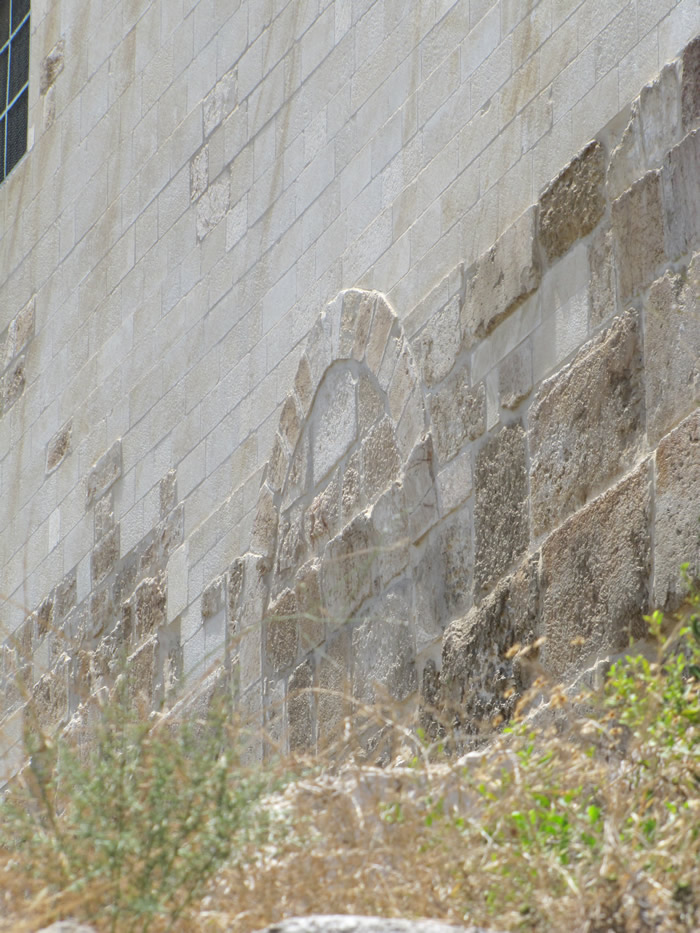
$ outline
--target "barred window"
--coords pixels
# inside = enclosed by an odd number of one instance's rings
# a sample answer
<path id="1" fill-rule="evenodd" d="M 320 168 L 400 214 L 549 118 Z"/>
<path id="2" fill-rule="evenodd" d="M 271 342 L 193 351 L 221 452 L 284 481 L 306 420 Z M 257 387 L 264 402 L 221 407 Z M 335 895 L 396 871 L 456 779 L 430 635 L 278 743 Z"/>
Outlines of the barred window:
<path id="1" fill-rule="evenodd" d="M 30 32 L 30 0 L 0 0 L 0 181 L 2 181 L 24 154 L 27 146 L 29 54 Z"/>

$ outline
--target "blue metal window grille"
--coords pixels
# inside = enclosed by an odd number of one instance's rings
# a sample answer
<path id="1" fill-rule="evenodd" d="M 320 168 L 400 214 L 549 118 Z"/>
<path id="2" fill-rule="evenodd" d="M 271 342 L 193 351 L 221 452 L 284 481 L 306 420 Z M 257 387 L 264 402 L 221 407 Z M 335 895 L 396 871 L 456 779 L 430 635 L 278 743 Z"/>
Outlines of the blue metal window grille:
<path id="1" fill-rule="evenodd" d="M 0 0 L 0 183 L 25 153 L 27 144 L 29 56 L 30 32 L 30 0 Z"/>

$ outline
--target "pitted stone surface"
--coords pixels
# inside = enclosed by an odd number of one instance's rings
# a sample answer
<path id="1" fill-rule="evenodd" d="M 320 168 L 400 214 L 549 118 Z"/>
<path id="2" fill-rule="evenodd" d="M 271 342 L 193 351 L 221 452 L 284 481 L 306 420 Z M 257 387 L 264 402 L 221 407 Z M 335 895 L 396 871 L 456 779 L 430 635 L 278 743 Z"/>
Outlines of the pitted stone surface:
<path id="1" fill-rule="evenodd" d="M 334 464 L 338 462 L 356 439 L 357 427 L 357 406 L 354 380 L 349 372 L 339 369 L 332 369 L 324 379 L 314 409 L 316 417 L 312 445 L 312 458 L 314 482 L 320 481 Z"/>
<path id="2" fill-rule="evenodd" d="M 294 671 L 289 680 L 287 705 L 288 711 L 289 733 L 289 750 L 293 753 L 309 752 L 313 750 L 314 744 L 314 713 L 315 699 L 311 692 L 314 686 L 314 672 L 312 662 L 308 659 L 298 666 Z"/>
<path id="3" fill-rule="evenodd" d="M 657 269 L 665 258 L 664 231 L 664 216 L 661 187 L 661 175 L 657 170 L 648 173 L 612 204 L 612 221 L 621 297 L 625 300 L 638 292 L 653 281 Z"/>
<path id="4" fill-rule="evenodd" d="M 563 256 L 576 241 L 590 233 L 602 218 L 605 208 L 605 202 L 603 190 L 605 175 L 605 154 L 601 145 L 596 140 L 587 146 L 563 171 L 547 189 L 540 199 L 540 240 L 550 263 Z"/>
<path id="5" fill-rule="evenodd" d="M 52 437 L 47 446 L 46 461 L 46 473 L 51 472 L 59 466 L 71 451 L 72 429 L 72 419 Z"/>
<path id="6" fill-rule="evenodd" d="M 663 193 L 666 233 L 666 250 L 669 259 L 674 260 L 696 249 L 700 238 L 700 204 L 697 196 L 698 180 L 700 176 L 700 130 L 696 130 L 670 151 L 665 160 L 662 173 Z"/>
<path id="7" fill-rule="evenodd" d="M 410 621 L 409 591 L 406 584 L 399 584 L 383 597 L 380 605 L 367 611 L 364 620 L 353 632 L 353 697 L 364 702 L 372 703 L 380 699 L 383 691 L 398 701 L 406 699 L 417 688 L 417 674 L 415 666 L 415 641 Z"/>
<path id="8" fill-rule="evenodd" d="M 466 442 L 475 440 L 483 434 L 486 426 L 486 396 L 484 384 L 480 383 L 475 387 L 470 387 L 465 373 L 458 370 L 430 397 L 430 414 L 437 455 L 441 463 L 445 463 L 453 458 Z"/>
<path id="9" fill-rule="evenodd" d="M 659 164 L 670 147 L 679 140 L 681 131 L 680 95 L 677 69 L 675 65 L 667 65 L 656 80 L 642 88 L 640 96 L 640 110 L 644 150 L 648 167 L 653 167 Z"/>
<path id="10" fill-rule="evenodd" d="M 466 345 L 470 346 L 487 335 L 532 292 L 539 286 L 541 275 L 536 248 L 536 208 L 531 208 L 506 230 L 489 251 L 481 257 L 467 273 L 466 295 L 462 312 L 462 324 Z"/>
<path id="11" fill-rule="evenodd" d="M 394 438 L 394 431 L 391 421 L 386 417 L 369 431 L 362 444 L 362 448 L 364 479 L 364 492 L 367 501 L 372 501 L 389 485 L 397 478 L 400 462 L 399 455 Z"/>
<path id="12" fill-rule="evenodd" d="M 476 591 L 480 592 L 489 588 L 526 550 L 529 538 L 527 492 L 526 449 L 525 435 L 520 423 L 503 429 L 483 446 L 477 455 L 474 481 L 475 491 L 475 510 L 474 514 L 475 544 L 474 574 Z"/>
<path id="13" fill-rule="evenodd" d="M 543 385 L 537 394 L 530 416 L 531 489 L 533 533 L 536 537 L 551 529 L 569 514 L 582 505 L 604 484 L 632 466 L 644 434 L 644 394 L 641 339 L 637 313 L 629 312 L 617 318 L 609 329 L 582 349 L 572 363 Z"/>
<path id="14" fill-rule="evenodd" d="M 537 637 L 539 608 L 538 599 L 537 560 L 533 559 L 525 562 L 516 574 L 499 582 L 493 592 L 479 605 L 472 608 L 466 616 L 453 622 L 445 633 L 442 651 L 442 670 L 440 676 L 440 704 L 449 715 L 469 732 L 487 731 L 511 715 L 519 694 L 529 686 L 526 668 L 507 654 L 516 645 L 528 646 Z"/>
<path id="15" fill-rule="evenodd" d="M 448 376 L 454 365 L 461 348 L 460 313 L 459 298 L 455 297 L 429 320 L 416 341 L 416 354 L 421 363 L 423 380 L 428 387 L 435 386 Z"/>
<path id="16" fill-rule="evenodd" d="M 376 553 L 377 543 L 374 537 L 374 530 L 366 516 L 361 513 L 336 538 L 331 541 L 325 550 L 321 572 L 321 588 L 324 606 L 330 626 L 339 627 L 348 617 L 372 591 L 372 580 L 371 567 Z"/>
<path id="17" fill-rule="evenodd" d="M 289 667 L 296 661 L 298 644 L 298 608 L 296 594 L 290 590 L 286 590 L 269 609 L 266 618 L 266 655 L 275 672 Z"/>
<path id="18" fill-rule="evenodd" d="M 651 287 L 644 309 L 645 341 L 644 349 L 647 417 L 647 431 L 650 444 L 655 445 L 663 435 L 700 402 L 700 253 L 694 257 L 688 270 L 677 274 L 669 272 Z"/>
<path id="19" fill-rule="evenodd" d="M 650 472 L 648 463 L 644 463 L 636 472 L 574 515 L 546 539 L 542 547 L 541 594 L 542 632 L 546 639 L 540 655 L 546 670 L 556 679 L 567 678 L 587 666 L 591 660 L 622 651 L 628 646 L 630 638 L 644 637 L 646 627 L 641 616 L 648 610 L 651 550 L 650 529 Z"/>
<path id="20" fill-rule="evenodd" d="M 700 412 L 696 411 L 661 441 L 656 452 L 656 502 L 654 532 L 655 547 L 654 556 L 654 604 L 663 607 L 676 608 L 685 592 L 685 586 L 681 578 L 680 568 L 683 563 L 689 563 L 690 580 L 700 580 Z"/>

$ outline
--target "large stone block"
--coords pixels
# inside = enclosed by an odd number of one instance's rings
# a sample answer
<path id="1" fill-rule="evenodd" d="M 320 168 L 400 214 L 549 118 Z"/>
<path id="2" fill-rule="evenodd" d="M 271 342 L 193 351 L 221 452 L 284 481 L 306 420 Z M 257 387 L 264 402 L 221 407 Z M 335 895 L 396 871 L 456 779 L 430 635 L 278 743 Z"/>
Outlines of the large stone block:
<path id="1" fill-rule="evenodd" d="M 373 428 L 369 431 L 362 444 L 363 470 L 363 485 L 366 501 L 370 502 L 376 499 L 397 477 L 400 465 L 400 460 L 394 437 L 393 425 L 389 419 L 385 417 Z"/>
<path id="2" fill-rule="evenodd" d="M 429 319 L 415 343 L 416 358 L 420 361 L 423 379 L 426 385 L 433 386 L 442 381 L 452 370 L 461 348 L 460 312 L 459 297 L 455 296 L 452 300 Z"/>
<path id="3" fill-rule="evenodd" d="M 661 191 L 661 177 L 658 171 L 649 172 L 612 204 L 612 224 L 618 269 L 621 298 L 625 300 L 643 289 L 653 281 L 656 271 L 665 258 L 664 233 L 664 215 Z"/>
<path id="4" fill-rule="evenodd" d="M 700 581 L 700 411 L 696 411 L 661 441 L 656 452 L 656 485 L 654 551 L 654 604 L 663 607 L 676 608 L 685 592 L 680 571 L 681 564 L 688 563 L 690 577 Z"/>
<path id="5" fill-rule="evenodd" d="M 47 446 L 46 457 L 46 472 L 50 473 L 60 465 L 71 450 L 72 430 L 72 418 L 51 438 Z"/>
<path id="6" fill-rule="evenodd" d="M 537 558 L 525 562 L 516 574 L 499 582 L 495 590 L 479 605 L 472 608 L 466 616 L 451 623 L 445 633 L 442 651 L 442 668 L 440 678 L 440 703 L 459 725 L 472 734 L 492 728 L 494 718 L 499 721 L 510 717 L 519 693 L 529 685 L 526 668 L 508 656 L 510 649 L 519 644 L 524 646 L 533 642 L 538 632 L 538 595 Z"/>
<path id="7" fill-rule="evenodd" d="M 316 496 L 307 509 L 305 517 L 307 536 L 313 547 L 317 548 L 328 540 L 336 535 L 339 529 L 340 513 L 340 473 L 337 469 L 332 476 L 325 489 Z"/>
<path id="8" fill-rule="evenodd" d="M 514 409 L 527 397 L 532 389 L 533 376 L 532 348 L 529 342 L 524 342 L 516 348 L 503 360 L 498 369 L 498 378 L 500 403 L 503 407 Z"/>
<path id="9" fill-rule="evenodd" d="M 285 590 L 269 609 L 265 619 L 266 655 L 268 662 L 275 672 L 289 668 L 296 661 L 298 645 L 298 608 L 296 594 L 290 590 Z"/>
<path id="10" fill-rule="evenodd" d="M 700 246 L 700 186 L 698 182 L 700 175 L 700 129 L 689 135 L 669 152 L 663 166 L 662 175 L 666 233 L 666 251 L 670 259 L 674 260 L 695 250 Z"/>
<path id="11" fill-rule="evenodd" d="M 541 275 L 536 246 L 537 208 L 531 208 L 521 216 L 467 272 L 466 294 L 462 314 L 463 337 L 466 345 L 470 346 L 487 335 L 532 292 L 538 287 Z"/>
<path id="12" fill-rule="evenodd" d="M 91 556 L 91 573 L 93 585 L 98 583 L 113 570 L 119 558 L 120 542 L 119 525 L 103 536 L 93 549 Z"/>
<path id="13" fill-rule="evenodd" d="M 541 652 L 541 659 L 547 671 L 556 679 L 567 679 L 599 658 L 622 651 L 628 646 L 630 638 L 641 638 L 647 629 L 642 617 L 648 608 L 651 555 L 650 544 L 650 469 L 647 461 L 633 474 L 576 514 L 546 539 L 542 547 L 541 570 L 541 606 L 542 630 L 546 640 Z"/>
<path id="14" fill-rule="evenodd" d="M 503 429 L 486 443 L 477 456 L 475 474 L 475 557 L 474 564 L 475 590 L 479 592 L 488 589 L 526 550 L 529 539 L 527 495 L 526 444 L 524 431 L 519 423 Z"/>
<path id="15" fill-rule="evenodd" d="M 465 442 L 475 440 L 483 434 L 486 426 L 486 395 L 483 381 L 475 387 L 470 387 L 464 371 L 456 370 L 430 398 L 430 414 L 438 459 L 443 464 L 452 459 L 460 450 Z"/>
<path id="16" fill-rule="evenodd" d="M 349 371 L 333 367 L 327 374 L 319 390 L 313 411 L 312 464 L 314 482 L 319 482 L 347 451 L 356 438 L 357 428 L 357 408 L 355 384 Z"/>
<path id="17" fill-rule="evenodd" d="M 319 746 L 323 746 L 338 737 L 343 718 L 348 714 L 350 707 L 349 699 L 351 694 L 350 674 L 351 666 L 351 634 L 348 627 L 344 627 L 325 645 L 319 662 L 318 669 L 317 729 Z"/>
<path id="18" fill-rule="evenodd" d="M 594 140 L 585 147 L 547 188 L 540 199 L 540 241 L 550 263 L 562 256 L 579 239 L 587 235 L 597 226 L 605 211 L 604 185 L 605 175 L 605 155 L 601 144 Z"/>
<path id="19" fill-rule="evenodd" d="M 121 475 L 121 441 L 117 440 L 112 446 L 95 464 L 88 475 L 87 486 L 87 504 L 88 508 L 109 489 L 112 485 Z"/>
<path id="20" fill-rule="evenodd" d="M 415 663 L 415 642 L 410 620 L 410 590 L 406 583 L 399 583 L 381 598 L 380 602 L 371 608 L 353 634 L 353 696 L 362 702 L 375 703 L 384 693 L 396 700 L 404 700 L 417 689 L 417 675 Z"/>
<path id="21" fill-rule="evenodd" d="M 682 66 L 681 107 L 683 129 L 687 132 L 694 128 L 700 119 L 700 36 L 697 36 L 683 51 Z"/>
<path id="22" fill-rule="evenodd" d="M 314 674 L 313 663 L 311 659 L 307 659 L 295 669 L 289 680 L 287 702 L 289 749 L 291 753 L 312 752 L 314 745 L 314 721 L 315 699 L 313 691 L 314 685 Z"/>
<path id="23" fill-rule="evenodd" d="M 326 548 L 323 558 L 321 572 L 321 589 L 324 607 L 330 626 L 337 627 L 343 623 L 360 604 L 372 592 L 372 565 L 377 552 L 377 543 L 374 536 L 374 530 L 365 514 L 356 517 Z"/>
<path id="24" fill-rule="evenodd" d="M 165 587 L 166 583 L 164 574 L 154 578 L 145 579 L 137 588 L 134 595 L 135 613 L 135 625 L 134 636 L 137 643 L 144 637 L 157 632 L 167 622 L 167 599 Z"/>
<path id="25" fill-rule="evenodd" d="M 644 434 L 644 392 L 641 339 L 638 317 L 634 311 L 617 318 L 608 330 L 585 346 L 570 364 L 540 387 L 530 412 L 531 496 L 533 533 L 536 537 L 550 530 L 594 495 L 608 482 L 633 463 Z"/>
<path id="26" fill-rule="evenodd" d="M 652 286 L 644 308 L 647 429 L 650 446 L 655 446 L 659 439 L 700 402 L 700 252 L 694 257 L 686 274 L 669 272 Z"/>
<path id="27" fill-rule="evenodd" d="M 655 81 L 642 88 L 639 101 L 643 141 L 647 165 L 653 167 L 660 163 L 669 148 L 679 140 L 681 129 L 680 99 L 677 66 L 673 64 L 665 67 Z"/>
<path id="28" fill-rule="evenodd" d="M 589 287 L 590 321 L 591 329 L 595 328 L 605 320 L 617 314 L 617 277 L 615 263 L 613 235 L 610 230 L 601 229 L 592 240 L 589 249 L 589 257 L 590 279 Z"/>

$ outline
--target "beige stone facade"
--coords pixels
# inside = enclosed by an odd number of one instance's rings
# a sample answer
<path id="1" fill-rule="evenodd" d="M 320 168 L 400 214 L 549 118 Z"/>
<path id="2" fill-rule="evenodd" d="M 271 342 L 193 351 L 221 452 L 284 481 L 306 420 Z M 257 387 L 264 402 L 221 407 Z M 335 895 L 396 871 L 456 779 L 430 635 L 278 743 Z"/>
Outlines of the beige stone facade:
<path id="1" fill-rule="evenodd" d="M 67 724 L 89 693 L 110 682 L 123 652 L 153 705 L 182 684 L 219 683 L 283 748 L 315 748 L 333 734 L 350 698 L 371 703 L 385 690 L 401 703 L 419 695 L 424 682 L 441 702 L 457 705 L 466 725 L 503 711 L 503 690 L 522 678 L 506 657 L 512 642 L 545 635 L 540 661 L 553 677 L 566 678 L 645 632 L 640 616 L 650 604 L 678 600 L 678 565 L 698 561 L 700 345 L 700 12 L 696 0 L 520 0 L 274 2 L 32 0 L 29 152 L 0 187 L 0 482 L 0 588 L 3 598 L 2 714 L 10 768 L 28 696 L 16 687 L 19 671 L 47 725 Z"/>

